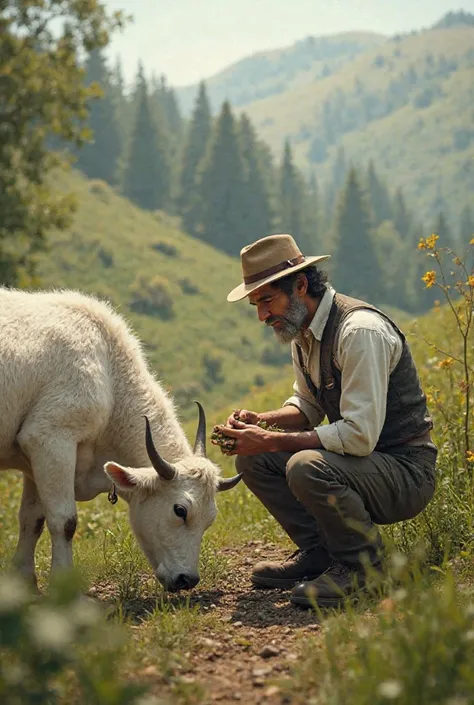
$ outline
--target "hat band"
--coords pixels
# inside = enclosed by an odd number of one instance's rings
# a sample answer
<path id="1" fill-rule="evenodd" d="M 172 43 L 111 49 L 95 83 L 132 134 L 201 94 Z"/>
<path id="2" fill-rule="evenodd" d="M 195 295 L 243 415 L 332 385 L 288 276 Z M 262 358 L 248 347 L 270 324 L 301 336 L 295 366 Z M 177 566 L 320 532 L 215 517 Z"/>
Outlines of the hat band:
<path id="1" fill-rule="evenodd" d="M 289 268 L 297 265 L 303 263 L 306 259 L 304 255 L 300 255 L 292 259 L 286 260 L 274 266 L 250 276 L 245 277 L 243 278 L 245 285 L 252 284 L 267 277 Z"/>

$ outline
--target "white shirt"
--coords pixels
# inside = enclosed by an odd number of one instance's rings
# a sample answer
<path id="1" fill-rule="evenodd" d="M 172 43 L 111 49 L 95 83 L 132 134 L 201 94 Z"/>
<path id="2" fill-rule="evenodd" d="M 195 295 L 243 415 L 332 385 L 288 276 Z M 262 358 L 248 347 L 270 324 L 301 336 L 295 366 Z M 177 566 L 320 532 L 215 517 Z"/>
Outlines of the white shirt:
<path id="1" fill-rule="evenodd" d="M 341 372 L 341 388 L 340 411 L 342 419 L 331 424 L 321 425 L 326 415 L 306 385 L 305 378 L 299 364 L 295 342 L 292 342 L 292 356 L 295 379 L 293 387 L 294 393 L 283 405 L 295 405 L 305 414 L 312 428 L 316 427 L 322 446 L 327 450 L 343 455 L 365 456 L 370 454 L 375 448 L 385 421 L 387 392 L 390 375 L 400 360 L 403 346 L 402 340 L 391 324 L 375 311 L 359 310 L 348 314 L 340 327 L 335 343 L 334 360 L 336 366 Z M 298 339 L 302 349 L 304 363 L 315 385 L 320 387 L 320 351 L 322 335 L 328 319 L 335 292 L 330 286 L 324 295 L 308 328 Z"/>

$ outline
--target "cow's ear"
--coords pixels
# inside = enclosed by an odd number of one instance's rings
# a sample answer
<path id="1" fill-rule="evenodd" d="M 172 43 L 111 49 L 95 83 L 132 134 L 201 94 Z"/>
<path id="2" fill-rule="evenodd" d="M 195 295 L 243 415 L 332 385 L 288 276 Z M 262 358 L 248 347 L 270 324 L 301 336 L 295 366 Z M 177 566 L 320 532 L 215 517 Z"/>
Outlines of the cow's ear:
<path id="1" fill-rule="evenodd" d="M 125 467 L 113 462 L 107 462 L 104 466 L 104 470 L 111 480 L 120 489 L 128 491 L 136 489 L 138 483 L 137 480 L 136 473 L 129 468 Z"/>

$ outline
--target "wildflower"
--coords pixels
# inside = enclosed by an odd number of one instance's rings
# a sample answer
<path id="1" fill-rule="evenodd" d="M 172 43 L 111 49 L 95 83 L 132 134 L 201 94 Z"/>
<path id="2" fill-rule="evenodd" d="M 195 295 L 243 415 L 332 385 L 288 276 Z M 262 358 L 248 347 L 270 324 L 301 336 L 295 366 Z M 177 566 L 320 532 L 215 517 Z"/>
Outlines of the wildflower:
<path id="1" fill-rule="evenodd" d="M 48 608 L 37 612 L 32 621 L 32 631 L 34 638 L 38 645 L 47 649 L 58 651 L 65 648 L 71 641 L 73 637 L 73 627 L 69 619 L 58 611 L 54 611 Z"/>
<path id="2" fill-rule="evenodd" d="M 468 278 L 467 283 L 468 286 L 472 288 L 474 288 L 474 275 L 470 275 Z"/>
<path id="3" fill-rule="evenodd" d="M 378 693 L 383 697 L 390 699 L 397 699 L 401 694 L 403 690 L 403 686 L 401 682 L 396 680 L 388 680 L 379 684 L 378 689 Z"/>
<path id="4" fill-rule="evenodd" d="M 474 245 L 474 238 L 471 239 L 469 244 L 472 245 Z"/>
<path id="5" fill-rule="evenodd" d="M 28 596 L 26 588 L 23 582 L 18 578 L 14 576 L 4 576 L 0 582 L 0 613 L 6 613 L 12 610 L 16 610 L 26 603 Z"/>
<path id="6" fill-rule="evenodd" d="M 451 367 L 454 361 L 453 358 L 448 357 L 443 360 L 440 361 L 437 366 L 439 369 L 443 369 Z"/>
<path id="7" fill-rule="evenodd" d="M 462 261 L 457 255 L 453 260 L 453 261 L 457 266 L 461 266 L 462 265 Z"/>
<path id="8" fill-rule="evenodd" d="M 439 236 L 434 234 L 431 235 L 431 236 L 426 239 L 426 248 L 429 249 L 434 249 L 435 247 L 436 242 L 439 238 Z"/>
<path id="9" fill-rule="evenodd" d="M 426 249 L 427 246 L 425 241 L 424 238 L 420 238 L 420 240 L 418 244 L 417 249 L 420 250 Z"/>
<path id="10" fill-rule="evenodd" d="M 472 463 L 474 463 L 474 451 L 470 450 L 467 450 L 466 452 L 466 456 L 467 462 Z"/>
<path id="11" fill-rule="evenodd" d="M 426 286 L 426 288 L 431 288 L 436 282 L 436 272 L 433 270 L 426 272 L 422 278 L 420 279 L 425 282 Z"/>

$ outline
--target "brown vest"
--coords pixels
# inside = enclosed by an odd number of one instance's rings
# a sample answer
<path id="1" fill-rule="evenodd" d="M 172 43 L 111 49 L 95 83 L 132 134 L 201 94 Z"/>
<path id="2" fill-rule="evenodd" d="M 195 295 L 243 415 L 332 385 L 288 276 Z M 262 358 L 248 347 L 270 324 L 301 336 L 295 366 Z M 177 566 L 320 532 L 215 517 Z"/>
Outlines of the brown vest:
<path id="1" fill-rule="evenodd" d="M 390 323 L 399 335 L 403 343 L 402 354 L 396 367 L 390 375 L 387 395 L 386 418 L 376 448 L 377 452 L 393 446 L 402 444 L 421 436 L 433 427 L 426 405 L 426 398 L 423 392 L 414 362 L 404 334 L 388 316 L 374 306 L 336 292 L 322 337 L 320 353 L 320 370 L 321 388 L 317 388 L 303 363 L 303 358 L 300 346 L 296 345 L 300 364 L 309 388 L 326 414 L 330 423 L 340 420 L 341 373 L 336 367 L 334 360 L 334 349 L 339 327 L 348 314 L 354 311 L 366 309 L 376 311 Z"/>

